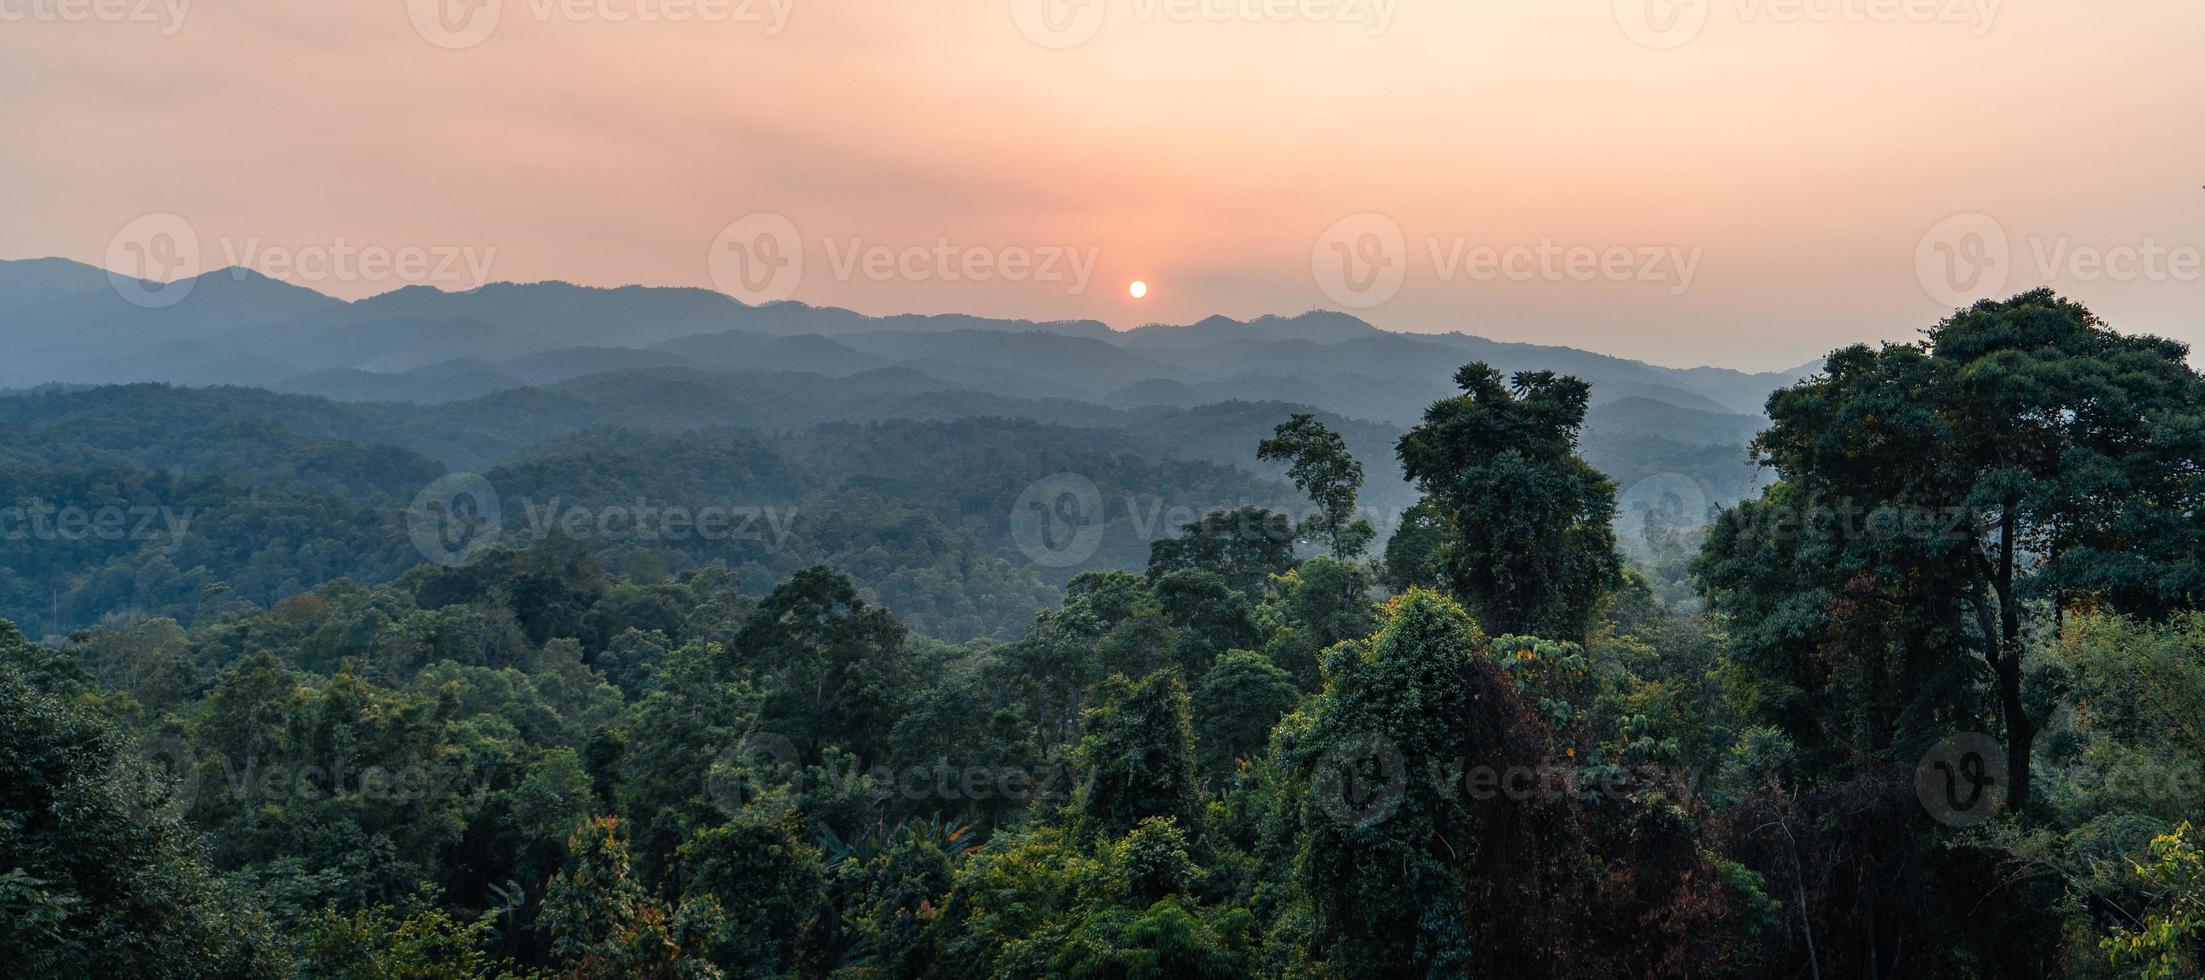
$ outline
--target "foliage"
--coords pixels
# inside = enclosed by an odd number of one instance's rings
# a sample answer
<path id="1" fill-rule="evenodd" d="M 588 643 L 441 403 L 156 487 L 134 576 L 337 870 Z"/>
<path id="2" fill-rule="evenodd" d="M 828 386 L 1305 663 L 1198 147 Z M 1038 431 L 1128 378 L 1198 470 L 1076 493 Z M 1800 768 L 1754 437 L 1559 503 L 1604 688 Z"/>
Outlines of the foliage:
<path id="1" fill-rule="evenodd" d="M 2205 965 L 2200 953 L 2205 953 L 2205 855 L 2193 827 L 2185 821 L 2172 832 L 2151 841 L 2151 862 L 2131 867 L 2138 884 L 2152 895 L 2152 904 L 2134 929 L 2119 928 L 2102 943 L 2115 965 L 2135 970 L 2137 976 L 2157 980 L 2196 975 Z"/>
<path id="2" fill-rule="evenodd" d="M 1402 437 L 1398 451 L 1405 473 L 1448 519 L 1453 534 L 1444 553 L 1449 585 L 1481 622 L 1501 633 L 1529 633 L 1557 639 L 1581 639 L 1589 627 L 1594 605 L 1620 574 L 1612 527 L 1615 490 L 1612 483 L 1574 453 L 1589 400 L 1589 386 L 1579 380 L 1546 372 L 1520 372 L 1509 383 L 1483 362 L 1462 367 L 1454 378 L 1463 395 L 1432 404 L 1421 424 Z"/>
<path id="3" fill-rule="evenodd" d="M 407 909 L 386 905 L 349 914 L 327 910 L 309 926 L 293 968 L 296 976 L 321 980 L 471 980 L 475 978 L 523 976 L 491 960 L 482 950 L 495 926 L 489 921 L 459 922 L 434 904 L 433 893 Z"/>
<path id="4" fill-rule="evenodd" d="M 1285 515 L 1264 508 L 1251 506 L 1205 514 L 1201 519 L 1183 526 L 1179 537 L 1156 541 L 1152 546 L 1147 572 L 1153 577 L 1180 570 L 1210 571 L 1222 577 L 1232 589 L 1246 595 L 1258 594 L 1269 576 L 1284 572 L 1293 564 L 1293 545 L 1296 535 L 1291 520 Z"/>
<path id="5" fill-rule="evenodd" d="M 1167 670 L 1134 681 L 1117 674 L 1105 681 L 1098 695 L 1099 706 L 1089 711 L 1077 757 L 1083 780 L 1073 802 L 1085 830 L 1113 837 L 1126 833 L 1142 821 L 1153 818 L 1173 819 L 1183 828 L 1199 827 L 1201 790 L 1197 776 L 1192 708 L 1186 686 L 1177 674 Z"/>
<path id="6" fill-rule="evenodd" d="M 1344 439 L 1307 413 L 1299 413 L 1277 427 L 1273 437 L 1259 444 L 1258 459 L 1290 463 L 1288 472 L 1295 485 L 1317 505 L 1318 511 L 1302 522 L 1301 534 L 1322 539 L 1336 561 L 1349 562 L 1362 552 L 1375 533 L 1368 521 L 1355 516 L 1357 498 L 1363 483 L 1363 466 L 1350 452 Z"/>
<path id="7" fill-rule="evenodd" d="M 12 664 L 29 653 L 13 626 L 0 627 L 0 765 L 0 901 L 0 960 L 15 964 L 27 975 L 270 977 L 279 975 L 281 960 L 263 919 L 205 865 L 197 835 L 182 821 L 159 773 L 134 755 L 129 739 L 107 720 L 29 685 Z"/>
<path id="8" fill-rule="evenodd" d="M 0 609 L 37 620 L 44 643 L 0 635 L 0 963 L 22 975 L 871 977 L 2191 975 L 2200 960 L 2196 816 L 2205 805 L 2205 622 L 2196 607 L 2199 383 L 2175 344 L 2114 334 L 2074 303 L 2038 292 L 1961 311 L 1918 344 L 1837 352 L 1821 374 L 1774 398 L 1760 455 L 1781 477 L 1707 528 L 1665 527 L 1656 568 L 1623 570 L 1609 529 L 1614 491 L 1581 452 L 1661 473 L 1668 447 L 1579 444 L 1590 394 L 1576 379 L 1471 366 L 1395 448 L 1423 497 L 1373 563 L 1353 517 L 1361 492 L 1398 504 L 1404 484 L 1360 477 L 1386 427 L 1265 402 L 1139 413 L 1216 459 L 1282 468 L 1318 511 L 1297 528 L 1284 485 L 1220 463 L 1168 459 L 1131 434 L 955 413 L 961 396 L 855 387 L 848 413 L 789 387 L 752 397 L 813 407 L 743 409 L 719 381 L 581 382 L 589 397 L 531 388 L 446 410 L 154 387 L 0 397 L 0 420 L 24 431 L 0 451 L 0 498 L 196 507 L 180 542 L 0 542 Z M 675 541 L 532 533 L 547 508 L 633 506 L 637 497 L 795 508 L 788 540 Z M 2027 731 L 2028 807 L 1964 828 L 1916 792 L 1924 753 L 1950 734 Z M 508 496 L 504 545 L 456 568 L 418 564 L 399 511 L 421 483 L 463 462 Z M 1092 479 L 1106 502 L 1094 559 L 1046 568 L 1016 546 L 1010 514 L 1026 489 L 1067 471 Z M 1799 517 L 1860 503 L 1968 514 L 1958 535 L 1805 534 Z M 1677 416 L 1681 439 L 1754 422 Z M 1680 595 L 1682 553 L 1705 540 L 1691 574 L 1707 605 Z M 872 421 L 890 400 L 951 419 Z M 1195 417 L 1229 421 L 1238 448 L 1223 451 Z"/>
<path id="9" fill-rule="evenodd" d="M 1568 798 L 1534 791 L 1527 799 L 1507 799 L 1409 775 L 1434 762 L 1467 778 L 1478 772 L 1519 782 L 1544 780 L 1552 753 L 1549 730 L 1516 696 L 1514 685 L 1488 654 L 1486 636 L 1453 601 L 1414 589 L 1393 601 L 1381 631 L 1366 644 L 1349 644 L 1334 655 L 1325 687 L 1285 745 L 1309 794 L 1300 807 L 1297 873 L 1315 915 L 1312 956 L 1349 975 L 1385 975 L 1397 971 L 1488 976 L 1567 975 L 1579 941 L 1569 933 L 1584 888 L 1583 829 Z M 1379 787 L 1371 797 L 1358 792 L 1367 779 Z"/>

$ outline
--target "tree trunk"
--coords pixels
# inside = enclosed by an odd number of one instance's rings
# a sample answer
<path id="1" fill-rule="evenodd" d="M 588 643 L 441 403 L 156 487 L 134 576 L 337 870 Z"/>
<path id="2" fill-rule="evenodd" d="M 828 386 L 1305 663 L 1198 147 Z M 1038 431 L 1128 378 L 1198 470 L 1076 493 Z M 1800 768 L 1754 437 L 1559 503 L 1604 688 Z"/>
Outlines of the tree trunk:
<path id="1" fill-rule="evenodd" d="M 1993 664 L 1999 690 L 2000 708 L 2006 724 L 2007 773 L 2010 785 L 2007 800 L 2010 809 L 2018 813 L 2025 809 L 2030 795 L 2030 767 L 2035 727 L 2026 714 L 2021 698 L 2023 652 L 2020 637 L 2020 614 L 2014 595 L 2016 514 L 2016 501 L 2008 499 L 2002 508 L 2000 525 L 1999 560 L 1995 582 L 2000 608 L 2000 656 Z"/>

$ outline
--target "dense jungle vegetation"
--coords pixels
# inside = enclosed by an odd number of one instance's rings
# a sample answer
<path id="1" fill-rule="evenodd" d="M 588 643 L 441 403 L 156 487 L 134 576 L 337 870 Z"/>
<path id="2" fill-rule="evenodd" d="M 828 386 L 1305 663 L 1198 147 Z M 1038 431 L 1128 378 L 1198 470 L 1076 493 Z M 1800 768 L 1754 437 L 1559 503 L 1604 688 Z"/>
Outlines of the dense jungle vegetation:
<path id="1" fill-rule="evenodd" d="M 637 388 L 619 416 L 522 387 L 456 409 L 156 385 L 45 389 L 0 397 L 0 608 L 0 750 L 0 962 L 11 976 L 310 977 L 2196 977 L 2205 973 L 2205 385 L 2179 343 L 2117 333 L 2076 302 L 2040 290 L 1959 311 L 1910 344 L 1846 348 L 1770 398 L 1751 452 L 1767 478 L 1666 516 L 1619 497 L 1629 450 L 1588 458 L 1592 384 L 1566 373 L 1469 364 L 1374 461 L 1366 428 L 1304 407 L 1234 403 L 1233 443 L 1160 453 L 1219 427 L 1173 411 L 1110 424 L 998 414 L 653 425 Z M 748 507 L 740 534 L 607 534 L 605 512 L 630 506 Z M 496 514 L 425 511 L 418 495 L 462 461 L 497 494 Z M 1407 489 L 1397 519 L 1371 520 L 1379 484 Z M 421 542 L 464 521 L 470 545 L 443 556 Z"/>

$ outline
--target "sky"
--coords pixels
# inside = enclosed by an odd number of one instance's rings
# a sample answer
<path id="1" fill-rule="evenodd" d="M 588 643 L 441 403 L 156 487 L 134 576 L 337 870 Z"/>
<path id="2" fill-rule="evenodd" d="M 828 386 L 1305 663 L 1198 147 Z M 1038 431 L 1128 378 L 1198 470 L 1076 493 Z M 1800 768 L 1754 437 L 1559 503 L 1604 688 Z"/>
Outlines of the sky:
<path id="1" fill-rule="evenodd" d="M 0 259 L 60 255 L 150 277 L 241 264 L 348 299 L 420 282 L 456 290 L 490 280 L 707 286 L 753 301 L 792 299 L 878 314 L 952 312 L 1135 325 L 1340 308 L 1383 327 L 1575 346 L 1667 364 L 1782 370 L 1854 341 L 1907 340 L 1970 298 L 2052 284 L 2121 328 L 2205 344 L 2205 74 L 2197 63 L 2205 6 L 2191 0 L 1113 0 L 358 0 L 326 5 L 253 0 L 0 0 Z"/>

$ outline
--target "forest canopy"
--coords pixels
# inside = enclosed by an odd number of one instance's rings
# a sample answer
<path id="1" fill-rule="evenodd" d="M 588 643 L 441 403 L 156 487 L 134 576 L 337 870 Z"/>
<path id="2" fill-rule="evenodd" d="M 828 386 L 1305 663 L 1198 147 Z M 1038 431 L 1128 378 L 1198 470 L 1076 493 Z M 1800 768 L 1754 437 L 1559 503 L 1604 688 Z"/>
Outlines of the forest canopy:
<path id="1" fill-rule="evenodd" d="M 571 425 L 545 415 L 534 439 L 461 472 L 424 450 L 489 435 L 386 403 L 293 402 L 244 389 L 103 388 L 0 396 L 0 416 L 23 432 L 0 451 L 0 498 L 26 533 L 1 545 L 0 673 L 0 964 L 20 976 L 329 977 L 1387 977 L 2197 976 L 2205 973 L 2205 564 L 2205 384 L 2179 343 L 2118 333 L 2077 302 L 2040 290 L 1959 310 L 1911 343 L 1847 347 L 1772 397 L 1750 452 L 1767 477 L 1736 503 L 1661 526 L 1633 523 L 1625 480 L 1587 458 L 1592 385 L 1570 374 L 1470 362 L 1379 459 L 1319 413 L 1280 404 L 1230 461 L 1164 453 L 1129 432 L 997 416 L 826 421 L 800 427 Z"/>

